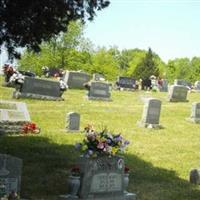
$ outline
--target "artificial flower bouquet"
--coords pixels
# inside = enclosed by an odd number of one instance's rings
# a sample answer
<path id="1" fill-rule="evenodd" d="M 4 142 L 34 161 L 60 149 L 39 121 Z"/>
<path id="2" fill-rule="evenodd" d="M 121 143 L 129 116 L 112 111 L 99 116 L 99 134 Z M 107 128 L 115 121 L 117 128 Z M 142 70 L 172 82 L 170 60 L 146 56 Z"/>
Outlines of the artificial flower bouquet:
<path id="1" fill-rule="evenodd" d="M 22 133 L 24 134 L 33 133 L 31 134 L 36 134 L 40 132 L 40 128 L 38 128 L 36 124 L 32 122 L 28 122 L 24 124 L 23 123 L 22 129 Z"/>
<path id="2" fill-rule="evenodd" d="M 129 143 L 129 141 L 125 140 L 122 136 L 121 134 L 114 134 L 110 132 L 106 129 L 103 129 L 103 130 L 99 132 L 95 131 L 91 125 L 88 125 L 85 129 L 86 134 L 84 139 L 82 143 L 77 143 L 76 145 L 76 149 L 80 150 L 83 154 L 84 156 L 89 157 L 94 157 L 107 155 L 105 156 L 113 156 L 119 153 L 125 152 L 124 151 L 125 149 Z"/>

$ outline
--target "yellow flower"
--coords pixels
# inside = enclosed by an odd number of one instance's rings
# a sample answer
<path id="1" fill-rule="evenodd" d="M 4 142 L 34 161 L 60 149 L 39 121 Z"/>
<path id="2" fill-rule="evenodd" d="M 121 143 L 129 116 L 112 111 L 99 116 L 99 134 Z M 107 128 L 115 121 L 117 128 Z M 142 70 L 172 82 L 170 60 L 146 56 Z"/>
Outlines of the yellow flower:
<path id="1" fill-rule="evenodd" d="M 113 147 L 112 150 L 112 154 L 115 155 L 117 153 L 118 149 L 119 148 Z"/>

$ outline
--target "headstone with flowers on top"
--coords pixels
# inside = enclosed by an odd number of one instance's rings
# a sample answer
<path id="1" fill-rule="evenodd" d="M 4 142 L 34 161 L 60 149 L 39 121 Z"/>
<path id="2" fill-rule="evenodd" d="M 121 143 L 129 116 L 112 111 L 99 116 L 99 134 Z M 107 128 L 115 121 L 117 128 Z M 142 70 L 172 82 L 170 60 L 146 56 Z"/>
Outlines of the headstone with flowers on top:
<path id="1" fill-rule="evenodd" d="M 96 132 L 91 129 L 87 129 L 87 134 L 85 139 L 83 143 L 78 146 L 82 148 L 83 155 L 78 159 L 78 164 L 79 168 L 76 167 L 76 173 L 71 175 L 69 178 L 69 194 L 60 196 L 60 200 L 71 200 L 75 199 L 86 200 L 135 200 L 137 196 L 133 193 L 126 192 L 128 185 L 128 177 L 125 170 L 125 166 L 124 159 L 121 157 L 116 155 L 117 152 L 125 148 L 129 141 L 124 140 L 121 135 L 114 135 L 110 133 L 105 130 L 101 132 Z M 75 170 L 72 171 L 75 172 Z"/>
<path id="2" fill-rule="evenodd" d="M 25 77 L 23 82 L 20 87 L 17 87 L 13 94 L 13 97 L 16 98 L 31 98 L 35 99 L 52 100 L 63 100 L 62 96 L 63 92 L 66 88 L 65 86 L 64 88 L 65 83 L 61 80 L 60 82 L 51 80 L 28 77 Z"/>

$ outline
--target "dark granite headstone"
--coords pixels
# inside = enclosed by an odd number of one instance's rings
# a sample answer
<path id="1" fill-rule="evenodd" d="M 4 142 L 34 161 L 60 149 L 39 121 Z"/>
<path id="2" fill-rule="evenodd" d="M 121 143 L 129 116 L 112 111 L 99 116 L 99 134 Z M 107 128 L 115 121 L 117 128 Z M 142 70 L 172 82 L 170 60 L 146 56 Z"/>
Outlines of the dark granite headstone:
<path id="1" fill-rule="evenodd" d="M 0 197 L 3 197 L 4 195 L 8 196 L 10 193 L 15 192 L 19 194 L 20 194 L 21 182 L 22 164 L 22 160 L 16 157 L 4 154 L 0 154 L 0 193 Z"/>
<path id="2" fill-rule="evenodd" d="M 90 81 L 91 77 L 90 75 L 84 72 L 71 71 L 67 71 L 64 77 L 64 81 L 68 86 L 69 89 L 85 89 L 84 84 Z"/>
<path id="3" fill-rule="evenodd" d="M 189 179 L 190 183 L 194 184 L 198 184 L 199 186 L 200 182 L 200 169 L 194 169 L 190 171 Z"/>
<path id="4" fill-rule="evenodd" d="M 171 87 L 170 85 L 169 94 L 169 101 L 174 102 L 185 102 L 189 101 L 187 99 L 188 88 L 186 86 L 178 85 L 172 85 Z"/>
<path id="5" fill-rule="evenodd" d="M 119 77 L 116 83 L 116 84 L 119 89 L 123 88 L 124 89 L 135 89 L 135 85 L 136 83 L 135 79 L 128 77 Z"/>
<path id="6" fill-rule="evenodd" d="M 80 115 L 79 113 L 71 112 L 67 114 L 67 127 L 66 127 L 68 131 L 73 131 L 71 132 L 75 131 L 79 131 L 80 127 Z"/>
<path id="7" fill-rule="evenodd" d="M 63 100 L 61 97 L 60 83 L 58 81 L 54 81 L 45 79 L 33 78 L 29 77 L 25 77 L 25 79 L 20 91 L 16 91 L 13 93 L 13 97 L 18 98 L 24 98 L 22 97 L 29 98 L 43 99 L 54 100 Z"/>
<path id="8" fill-rule="evenodd" d="M 161 128 L 161 126 L 159 124 L 160 115 L 161 107 L 161 101 L 157 99 L 152 98 L 148 98 L 145 103 L 143 113 L 142 119 L 140 123 L 139 124 L 140 126 L 150 128 Z"/>
<path id="9" fill-rule="evenodd" d="M 160 88 L 160 92 L 168 92 L 168 81 L 166 79 L 162 79 L 162 84 Z"/>
<path id="10" fill-rule="evenodd" d="M 91 82 L 90 87 L 88 94 L 88 99 L 95 100 L 106 100 L 110 101 L 111 100 L 110 97 L 111 96 L 110 89 L 110 85 L 108 83 L 100 82 Z"/>

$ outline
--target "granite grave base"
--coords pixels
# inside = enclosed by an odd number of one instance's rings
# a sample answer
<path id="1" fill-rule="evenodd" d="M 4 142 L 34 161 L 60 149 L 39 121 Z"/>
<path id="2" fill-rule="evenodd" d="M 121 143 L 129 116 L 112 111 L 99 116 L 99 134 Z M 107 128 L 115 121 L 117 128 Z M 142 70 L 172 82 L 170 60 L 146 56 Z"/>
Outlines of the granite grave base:
<path id="1" fill-rule="evenodd" d="M 163 126 L 159 124 L 155 124 L 143 123 L 142 121 L 138 121 L 137 124 L 139 127 L 143 128 L 156 129 L 163 129 L 164 127 Z"/>
<path id="2" fill-rule="evenodd" d="M 18 122 L 4 122 L 6 121 L 2 122 L 4 123 L 0 122 L 0 135 L 7 134 L 7 133 L 12 134 L 16 133 L 16 134 L 21 132 L 22 128 L 22 125 L 27 122 L 24 121 L 23 123 L 22 121 Z"/>
<path id="3" fill-rule="evenodd" d="M 14 91 L 13 94 L 13 98 L 19 99 L 20 98 L 29 98 L 34 99 L 49 100 L 56 101 L 60 101 L 65 100 L 61 97 L 55 97 L 42 95 L 38 94 L 26 93 L 22 93 L 18 91 Z"/>
<path id="4" fill-rule="evenodd" d="M 108 98 L 101 97 L 97 97 L 87 96 L 86 98 L 89 100 L 95 100 L 100 101 L 98 100 L 103 101 L 112 101 L 112 99 Z"/>
<path id="5" fill-rule="evenodd" d="M 189 100 L 183 100 L 177 99 L 171 98 L 173 99 L 169 99 L 169 102 L 189 102 Z"/>
<path id="6" fill-rule="evenodd" d="M 198 123 L 199 125 L 200 121 L 200 118 L 186 118 L 186 121 L 194 123 Z"/>
<path id="7" fill-rule="evenodd" d="M 85 198 L 87 199 L 80 198 L 76 196 L 68 195 L 60 195 L 58 199 L 59 200 L 78 200 L 76 199 L 81 200 L 136 200 L 136 194 L 132 193 L 130 193 L 126 192 L 125 194 L 120 197 L 121 196 L 116 196 L 105 198 L 107 197 L 96 198 L 90 197 L 92 198 Z"/>

